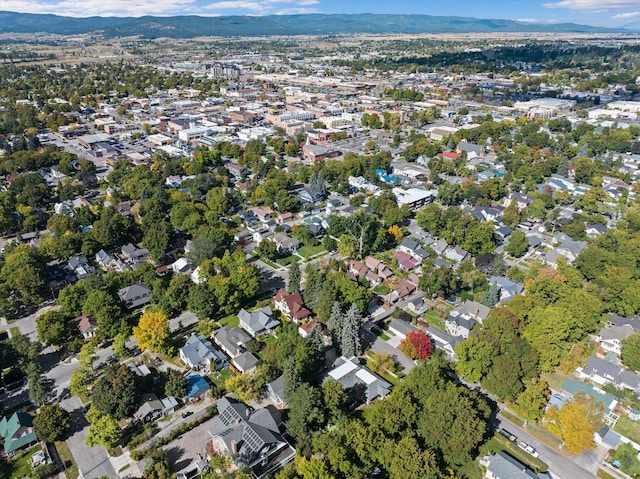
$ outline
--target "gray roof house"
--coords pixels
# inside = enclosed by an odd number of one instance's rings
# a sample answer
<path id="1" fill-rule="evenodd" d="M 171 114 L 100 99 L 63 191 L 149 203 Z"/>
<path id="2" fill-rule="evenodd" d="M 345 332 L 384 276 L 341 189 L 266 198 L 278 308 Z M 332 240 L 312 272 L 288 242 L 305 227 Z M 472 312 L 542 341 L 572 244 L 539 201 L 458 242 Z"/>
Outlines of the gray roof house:
<path id="1" fill-rule="evenodd" d="M 602 386 L 608 384 L 612 384 L 619 389 L 628 389 L 635 392 L 640 391 L 640 375 L 625 369 L 594 355 L 589 360 L 585 367 L 578 370 L 580 379 L 588 379 Z"/>
<path id="2" fill-rule="evenodd" d="M 174 397 L 170 396 L 160 399 L 153 393 L 143 394 L 140 402 L 143 403 L 134 414 L 134 418 L 143 422 L 149 422 L 154 420 L 161 416 L 167 416 L 173 413 L 178 405 L 178 403 Z"/>
<path id="3" fill-rule="evenodd" d="M 181 361 L 192 369 L 198 370 L 203 369 L 211 371 L 220 369 L 228 365 L 226 357 L 223 353 L 215 349 L 211 343 L 203 336 L 192 333 L 187 340 L 184 346 L 179 350 L 179 354 Z"/>
<path id="4" fill-rule="evenodd" d="M 259 363 L 259 359 L 250 352 L 246 351 L 241 353 L 232 360 L 235 367 L 241 372 L 247 372 L 255 368 Z"/>
<path id="5" fill-rule="evenodd" d="M 463 339 L 460 337 L 455 337 L 433 326 L 426 327 L 425 331 L 431 339 L 435 348 L 442 350 L 445 354 L 448 360 L 453 361 L 455 360 L 455 348 Z"/>
<path id="6" fill-rule="evenodd" d="M 473 328 L 477 325 L 477 321 L 473 319 L 460 316 L 455 316 L 449 315 L 444 321 L 445 327 L 448 333 L 449 333 L 453 336 L 459 336 L 463 338 L 468 338 Z"/>
<path id="7" fill-rule="evenodd" d="M 458 316 L 466 318 L 473 319 L 481 324 L 485 318 L 489 315 L 491 308 L 484 305 L 475 301 L 467 300 L 459 306 L 451 311 L 451 316 Z"/>
<path id="8" fill-rule="evenodd" d="M 271 382 L 266 384 L 268 395 L 271 400 L 278 409 L 283 409 L 287 407 L 286 402 L 284 398 L 284 376 L 280 374 L 280 376 Z"/>
<path id="9" fill-rule="evenodd" d="M 407 322 L 401 319 L 393 319 L 389 325 L 389 331 L 404 340 L 408 334 L 419 329 Z"/>
<path id="10" fill-rule="evenodd" d="M 260 463 L 268 461 L 269 457 L 289 447 L 291 456 L 296 455 L 294 451 L 281 436 L 274 418 L 269 410 L 265 408 L 255 410 L 244 404 L 223 396 L 218 402 L 217 406 L 219 413 L 213 420 L 208 431 L 211 439 L 214 452 L 230 455 L 237 466 L 252 468 Z"/>
<path id="11" fill-rule="evenodd" d="M 245 345 L 252 339 L 248 334 L 238 327 L 224 326 L 216 331 L 214 337 L 214 341 L 220 346 L 223 351 L 231 357 L 234 358 L 245 351 Z"/>
<path id="12" fill-rule="evenodd" d="M 109 268 L 114 260 L 114 257 L 107 252 L 103 249 L 102 249 L 96 253 L 95 258 L 98 265 L 104 269 L 109 269 Z"/>
<path id="13" fill-rule="evenodd" d="M 91 273 L 95 271 L 95 267 L 91 266 L 88 262 L 86 257 L 77 255 L 74 255 L 68 259 L 67 266 L 70 272 L 79 280 L 88 277 Z"/>
<path id="14" fill-rule="evenodd" d="M 332 379 L 339 382 L 344 390 L 361 395 L 362 401 L 368 403 L 377 398 L 384 399 L 389 393 L 391 388 L 391 384 L 361 365 L 356 357 L 349 358 L 342 356 L 334 361 L 333 368 L 324 376 L 323 382 Z"/>
<path id="15" fill-rule="evenodd" d="M 150 302 L 151 300 L 151 290 L 143 283 L 136 283 L 118 291 L 118 295 L 121 301 L 127 309 L 134 309 Z"/>
<path id="16" fill-rule="evenodd" d="M 496 285 L 500 290 L 500 300 L 508 300 L 512 297 L 520 293 L 524 290 L 523 286 L 505 277 L 491 276 L 489 280 L 489 285 Z"/>
<path id="17" fill-rule="evenodd" d="M 622 341 L 635 332 L 634 328 L 629 324 L 625 324 L 620 326 L 616 326 L 609 328 L 601 328 L 600 332 L 597 338 L 598 341 L 603 350 L 621 356 L 621 345 Z"/>
<path id="18" fill-rule="evenodd" d="M 143 248 L 139 248 L 132 243 L 128 243 L 121 248 L 122 253 L 128 262 L 132 264 L 146 261 L 149 257 L 149 253 L 147 249 Z"/>
<path id="19" fill-rule="evenodd" d="M 421 245 L 415 241 L 409 238 L 405 238 L 398 247 L 398 250 L 404 252 L 408 254 L 420 262 L 425 259 L 429 257 L 429 253 L 423 249 Z"/>
<path id="20" fill-rule="evenodd" d="M 239 325 L 252 336 L 255 337 L 264 333 L 272 334 L 274 329 L 278 327 L 281 323 L 273 317 L 272 311 L 269 305 L 251 312 L 247 312 L 244 308 L 240 310 L 238 314 L 239 320 Z"/>
<path id="21" fill-rule="evenodd" d="M 546 473 L 537 474 L 518 461 L 503 452 L 500 452 L 489 457 L 485 478 L 488 479 L 550 479 L 550 476 Z"/>
<path id="22" fill-rule="evenodd" d="M 559 244 L 545 256 L 545 262 L 549 264 L 555 264 L 555 263 L 559 256 L 566 258 L 567 264 L 571 264 L 582 252 L 586 248 L 588 243 L 585 241 L 575 241 L 567 235 L 563 233 L 558 233 L 553 240 Z"/>

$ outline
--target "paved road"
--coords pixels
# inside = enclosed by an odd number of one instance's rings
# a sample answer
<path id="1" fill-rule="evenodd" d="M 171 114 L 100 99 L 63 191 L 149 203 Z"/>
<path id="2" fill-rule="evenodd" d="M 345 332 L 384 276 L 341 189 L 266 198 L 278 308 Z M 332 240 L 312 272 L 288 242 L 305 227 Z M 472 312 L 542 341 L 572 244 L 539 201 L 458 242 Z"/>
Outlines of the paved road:
<path id="1" fill-rule="evenodd" d="M 76 397 L 72 396 L 62 401 L 61 406 L 65 409 L 70 412 L 74 429 L 67 442 L 73 456 L 79 469 L 81 478 L 88 479 L 97 479 L 103 477 L 114 478 L 119 477 L 113 468 L 110 461 L 109 455 L 104 447 L 98 446 L 90 447 L 86 445 L 86 439 L 88 432 L 88 424 L 85 419 L 81 401 Z"/>
<path id="2" fill-rule="evenodd" d="M 498 416 L 499 427 L 503 427 L 517 436 L 519 440 L 522 440 L 531 445 L 540 453 L 539 459 L 546 463 L 549 467 L 549 469 L 555 479 L 581 479 L 596 478 L 595 474 L 602 459 L 607 451 L 600 447 L 595 451 L 591 451 L 583 455 L 570 458 L 565 457 L 557 450 L 540 441 L 529 433 L 528 430 L 524 429 L 500 416 Z"/>

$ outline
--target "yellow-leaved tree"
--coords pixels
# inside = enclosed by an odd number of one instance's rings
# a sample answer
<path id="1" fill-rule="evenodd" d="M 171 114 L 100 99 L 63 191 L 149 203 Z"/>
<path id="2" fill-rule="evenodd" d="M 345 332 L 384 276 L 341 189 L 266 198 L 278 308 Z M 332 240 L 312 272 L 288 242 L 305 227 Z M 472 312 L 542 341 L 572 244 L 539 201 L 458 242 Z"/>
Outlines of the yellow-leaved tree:
<path id="1" fill-rule="evenodd" d="M 133 334 L 141 351 L 147 349 L 153 352 L 160 353 L 166 352 L 168 338 L 170 333 L 168 324 L 167 317 L 163 312 L 157 310 L 149 309 L 142 314 L 138 326 L 133 328 Z"/>
<path id="2" fill-rule="evenodd" d="M 580 454 L 587 450 L 596 449 L 593 437 L 594 432 L 601 428 L 604 423 L 604 406 L 600 403 L 596 403 L 593 398 L 583 393 L 578 393 L 572 402 L 566 404 L 560 409 L 552 406 L 546 413 L 544 419 L 546 428 L 561 439 L 568 450 L 574 454 Z"/>

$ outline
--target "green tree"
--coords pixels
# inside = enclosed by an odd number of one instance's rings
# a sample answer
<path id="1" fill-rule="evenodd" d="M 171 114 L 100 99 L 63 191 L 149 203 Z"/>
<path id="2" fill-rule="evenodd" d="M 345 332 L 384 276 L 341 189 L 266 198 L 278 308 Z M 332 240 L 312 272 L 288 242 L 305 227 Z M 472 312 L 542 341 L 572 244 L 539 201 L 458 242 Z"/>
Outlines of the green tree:
<path id="1" fill-rule="evenodd" d="M 122 436 L 122 431 L 116 420 L 109 415 L 100 415 L 91 422 L 87 436 L 86 443 L 89 447 L 93 447 L 95 445 L 100 445 L 108 449 L 115 447 Z"/>
<path id="2" fill-rule="evenodd" d="M 69 337 L 70 333 L 65 315 L 62 312 L 54 310 L 49 310 L 36 318 L 36 325 L 39 341 L 49 344 L 57 346 L 64 344 Z"/>
<path id="3" fill-rule="evenodd" d="M 105 291 L 101 290 L 94 290 L 88 294 L 82 309 L 83 313 L 96 319 L 97 324 L 98 334 L 103 338 L 111 338 L 117 334 L 122 318 L 122 310 L 112 295 Z"/>
<path id="4" fill-rule="evenodd" d="M 533 378 L 524 382 L 525 388 L 516 399 L 513 405 L 514 409 L 523 417 L 528 420 L 536 422 L 543 417 L 549 398 L 549 388 L 546 381 L 537 378 Z"/>
<path id="5" fill-rule="evenodd" d="M 186 395 L 187 391 L 187 382 L 185 377 L 180 373 L 172 369 L 169 369 L 168 372 L 167 382 L 165 383 L 165 387 L 164 391 L 167 396 L 172 396 L 176 398 L 181 399 Z"/>
<path id="6" fill-rule="evenodd" d="M 96 408 L 100 413 L 111 416 L 116 419 L 121 419 L 129 416 L 136 410 L 139 393 L 139 386 L 137 381 L 137 377 L 126 365 L 120 364 L 116 364 L 107 368 L 104 374 L 96 383 L 92 392 L 92 406 Z"/>
<path id="7" fill-rule="evenodd" d="M 640 371 L 640 332 L 636 332 L 622 340 L 621 350 L 623 363 L 628 367 L 636 371 Z"/>
<path id="8" fill-rule="evenodd" d="M 300 267 L 297 261 L 293 261 L 290 265 L 288 269 L 289 277 L 287 285 L 287 292 L 292 293 L 297 292 L 300 288 L 301 278 L 302 276 L 300 271 Z"/>
<path id="9" fill-rule="evenodd" d="M 267 239 L 263 239 L 255 249 L 256 253 L 261 256 L 272 260 L 278 257 L 278 253 L 277 246 L 274 242 Z"/>
<path id="10" fill-rule="evenodd" d="M 508 243 L 504 249 L 512 256 L 518 258 L 525 254 L 528 249 L 529 245 L 527 235 L 522 231 L 517 229 L 510 234 Z"/>
<path id="11" fill-rule="evenodd" d="M 339 343 L 342 354 L 348 358 L 354 356 L 361 354 L 362 350 L 359 331 L 361 323 L 361 314 L 358 307 L 354 302 L 350 307 L 345 314 L 343 324 L 341 328 Z"/>
<path id="12" fill-rule="evenodd" d="M 320 391 L 307 383 L 301 383 L 286 399 L 290 410 L 288 419 L 286 423 L 289 433 L 303 443 L 309 440 L 309 435 L 324 420 Z"/>
<path id="13" fill-rule="evenodd" d="M 499 288 L 496 284 L 492 284 L 485 292 L 481 301 L 485 305 L 491 307 L 497 304 L 500 300 L 500 292 Z"/>
<path id="14" fill-rule="evenodd" d="M 37 415 L 33 420 L 33 426 L 37 436 L 41 441 L 52 442 L 63 439 L 70 426 L 70 414 L 58 404 L 42 405 Z"/>
<path id="15" fill-rule="evenodd" d="M 152 259 L 157 263 L 162 264 L 165 256 L 171 244 L 172 230 L 171 225 L 166 221 L 159 221 L 150 225 L 144 232 L 143 243 L 149 252 Z"/>

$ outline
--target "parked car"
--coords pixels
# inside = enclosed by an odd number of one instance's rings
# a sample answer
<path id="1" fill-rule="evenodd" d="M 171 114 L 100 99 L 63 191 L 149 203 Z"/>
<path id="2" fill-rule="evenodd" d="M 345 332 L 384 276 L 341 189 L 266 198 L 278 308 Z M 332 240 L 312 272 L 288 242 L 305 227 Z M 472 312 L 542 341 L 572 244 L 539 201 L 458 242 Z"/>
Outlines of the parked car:
<path id="1" fill-rule="evenodd" d="M 518 441 L 517 443 L 518 447 L 519 447 L 534 457 L 538 457 L 540 455 L 539 454 L 535 448 L 523 441 Z"/>
<path id="2" fill-rule="evenodd" d="M 513 442 L 515 442 L 517 438 L 514 434 L 507 430 L 503 428 L 501 428 L 498 432 L 499 432 L 499 434 L 503 436 L 509 440 Z"/>
<path id="3" fill-rule="evenodd" d="M 193 414 L 193 411 L 184 411 L 181 415 L 182 418 L 184 418 L 188 417 Z"/>

